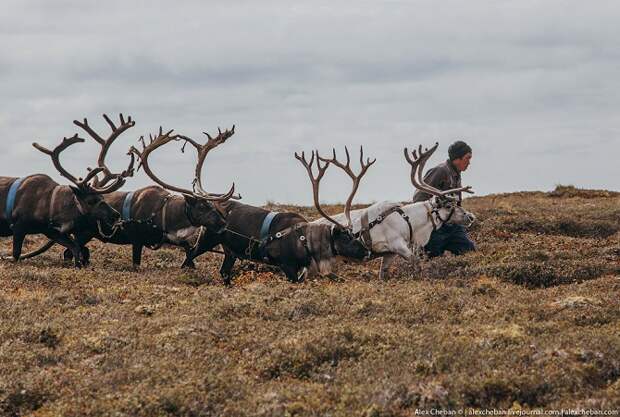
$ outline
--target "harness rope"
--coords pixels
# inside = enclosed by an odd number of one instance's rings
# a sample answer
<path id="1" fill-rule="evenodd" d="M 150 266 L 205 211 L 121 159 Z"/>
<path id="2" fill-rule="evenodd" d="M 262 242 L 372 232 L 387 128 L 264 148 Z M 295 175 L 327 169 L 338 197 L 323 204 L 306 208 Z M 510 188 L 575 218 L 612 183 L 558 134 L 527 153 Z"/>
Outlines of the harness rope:
<path id="1" fill-rule="evenodd" d="M 259 251 L 258 257 L 259 256 L 265 260 L 264 251 L 266 246 L 274 240 L 283 238 L 292 232 L 296 231 L 307 225 L 307 222 L 300 222 L 288 227 L 273 234 L 268 234 L 272 221 L 279 212 L 269 212 L 263 220 L 260 231 L 260 235 L 258 239 L 255 237 L 246 235 L 231 229 L 226 225 L 223 230 L 224 231 L 246 239 L 248 240 L 248 245 L 245 251 L 245 255 L 250 258 L 252 257 L 252 250 L 255 246 Z M 306 236 L 303 234 L 298 237 L 309 256 L 310 251 L 308 245 Z"/>
<path id="2" fill-rule="evenodd" d="M 436 231 L 441 225 L 445 224 L 450 220 L 454 213 L 457 207 L 452 207 L 449 214 L 447 218 L 443 219 L 439 211 L 439 208 L 431 205 L 433 204 L 429 202 L 429 206 L 425 204 L 427 211 L 428 216 L 432 223 L 433 227 L 433 231 Z M 435 221 L 433 214 L 436 215 L 440 223 L 438 225 Z"/>
<path id="3" fill-rule="evenodd" d="M 409 216 L 402 210 L 401 206 L 394 206 L 384 211 L 372 221 L 369 222 L 368 212 L 366 211 L 362 214 L 361 223 L 361 228 L 358 234 L 361 238 L 362 242 L 368 250 L 372 251 L 372 239 L 369 231 L 375 226 L 382 223 L 387 217 L 394 213 L 398 213 L 406 221 L 409 231 L 409 242 L 411 242 L 413 238 L 413 228 L 411 224 Z"/>
<path id="4" fill-rule="evenodd" d="M 157 212 L 161 211 L 162 221 L 162 227 L 161 240 L 157 244 L 151 245 L 147 245 L 151 250 L 155 250 L 159 249 L 163 246 L 167 232 L 166 216 L 167 212 L 167 205 L 168 201 L 175 197 L 171 194 L 167 194 L 164 198 L 161 205 L 158 209 L 153 211 L 150 218 L 145 221 L 147 223 L 154 223 L 154 220 L 157 214 Z M 186 214 L 191 223 L 188 212 L 186 207 Z"/>

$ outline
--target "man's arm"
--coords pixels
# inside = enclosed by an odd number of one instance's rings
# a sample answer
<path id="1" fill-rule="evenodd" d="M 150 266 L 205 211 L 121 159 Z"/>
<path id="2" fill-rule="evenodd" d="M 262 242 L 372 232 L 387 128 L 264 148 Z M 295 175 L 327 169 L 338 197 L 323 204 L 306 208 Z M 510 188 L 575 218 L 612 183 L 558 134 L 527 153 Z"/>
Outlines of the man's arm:
<path id="1" fill-rule="evenodd" d="M 448 184 L 448 177 L 447 173 L 444 169 L 440 169 L 440 167 L 434 167 L 427 172 L 424 177 L 424 182 L 429 185 L 439 190 L 445 190 Z"/>
<path id="2" fill-rule="evenodd" d="M 446 189 L 446 185 L 448 184 L 448 180 L 447 173 L 439 167 L 435 167 L 426 172 L 424 178 L 424 182 L 429 185 L 440 190 Z M 414 195 L 413 202 L 426 201 L 433 196 L 429 194 L 418 190 Z"/>

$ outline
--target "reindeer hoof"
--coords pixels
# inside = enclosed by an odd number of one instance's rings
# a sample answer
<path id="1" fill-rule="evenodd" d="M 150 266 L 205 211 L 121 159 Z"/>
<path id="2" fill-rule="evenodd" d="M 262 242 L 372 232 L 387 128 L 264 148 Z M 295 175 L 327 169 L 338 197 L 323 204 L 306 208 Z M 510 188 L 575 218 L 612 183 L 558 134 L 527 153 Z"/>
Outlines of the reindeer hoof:
<path id="1" fill-rule="evenodd" d="M 231 273 L 227 273 L 220 271 L 220 275 L 223 281 L 223 284 L 227 287 L 231 287 L 232 285 L 232 275 Z"/>
<path id="2" fill-rule="evenodd" d="M 67 249 L 63 252 L 63 260 L 68 262 L 73 260 L 73 254 L 71 250 Z"/>

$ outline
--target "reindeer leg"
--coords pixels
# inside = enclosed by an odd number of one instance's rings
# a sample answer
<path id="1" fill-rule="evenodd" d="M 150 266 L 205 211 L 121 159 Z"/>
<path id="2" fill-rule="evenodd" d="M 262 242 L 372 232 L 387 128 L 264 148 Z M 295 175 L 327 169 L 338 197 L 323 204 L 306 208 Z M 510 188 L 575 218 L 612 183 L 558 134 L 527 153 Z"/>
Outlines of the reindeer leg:
<path id="1" fill-rule="evenodd" d="M 231 285 L 231 277 L 232 279 L 231 271 L 234 264 L 236 260 L 236 256 L 230 251 L 225 248 L 224 247 L 225 257 L 220 269 L 220 274 L 224 282 L 224 284 L 228 286 Z"/>
<path id="2" fill-rule="evenodd" d="M 90 251 L 88 247 L 81 245 L 80 246 L 80 257 L 83 265 L 87 265 L 90 264 Z M 63 253 L 63 260 L 67 262 L 71 262 L 74 258 L 74 254 L 72 248 L 66 248 Z"/>
<path id="3" fill-rule="evenodd" d="M 91 233 L 75 233 L 75 242 L 79 245 L 80 249 L 82 264 L 86 265 L 90 264 L 90 251 L 86 244 L 95 236 Z M 74 259 L 74 256 L 71 248 L 66 248 L 63 253 L 63 260 L 68 262 Z"/>
<path id="4" fill-rule="evenodd" d="M 136 268 L 140 266 L 143 247 L 143 243 L 133 243 L 132 246 L 132 263 L 134 268 Z"/>
<path id="5" fill-rule="evenodd" d="M 90 250 L 86 245 L 94 236 L 94 234 L 89 232 L 83 233 L 75 233 L 75 240 L 77 244 L 80 248 L 82 262 L 85 266 L 90 264 Z"/>
<path id="6" fill-rule="evenodd" d="M 397 255 L 408 261 L 412 266 L 414 263 L 415 254 L 409 247 L 405 241 L 402 241 L 401 244 L 394 245 L 392 250 L 395 252 L 383 256 L 379 275 L 380 279 L 386 279 L 386 275 L 388 271 L 389 266 L 393 263 Z"/>
<path id="7" fill-rule="evenodd" d="M 74 265 L 77 268 L 81 268 L 83 265 L 81 259 L 82 258 L 81 254 L 81 250 L 80 246 L 73 241 L 70 237 L 66 236 L 59 236 L 56 240 L 58 243 L 72 250 L 73 255 Z"/>
<path id="8" fill-rule="evenodd" d="M 15 225 L 13 229 L 13 242 L 12 253 L 14 262 L 19 262 L 21 254 L 24 240 L 26 235 L 25 231 L 19 226 Z"/>
<path id="9" fill-rule="evenodd" d="M 413 251 L 411 259 L 411 264 L 412 274 L 416 276 L 421 274 L 422 270 L 422 261 L 424 257 L 424 252 L 423 247 L 416 246 Z"/>
<path id="10" fill-rule="evenodd" d="M 283 264 L 285 265 L 280 265 L 280 267 L 287 277 L 288 281 L 292 283 L 302 282 L 305 277 L 305 273 L 299 268 L 295 265 L 289 265 Z"/>
<path id="11" fill-rule="evenodd" d="M 202 245 L 200 244 L 193 248 L 189 247 L 185 248 L 186 258 L 181 266 L 183 268 L 189 268 L 194 269 L 196 268 L 195 264 L 193 260 L 204 253 L 213 248 L 214 245 Z"/>
<path id="12" fill-rule="evenodd" d="M 80 245 L 80 249 L 82 262 L 84 266 L 86 266 L 90 264 L 90 251 L 88 247 L 83 245 Z"/>
<path id="13" fill-rule="evenodd" d="M 186 268 L 193 269 L 197 268 L 193 260 L 197 255 L 195 256 L 191 248 L 189 247 L 185 247 L 186 258 L 181 266 L 181 268 Z"/>
<path id="14" fill-rule="evenodd" d="M 381 262 L 379 274 L 379 279 L 384 280 L 388 279 L 387 278 L 387 273 L 390 266 L 393 263 L 397 256 L 397 254 L 392 253 L 388 254 L 387 254 L 382 257 Z"/>
<path id="15" fill-rule="evenodd" d="M 81 245 L 80 246 L 80 255 L 83 265 L 87 265 L 90 264 L 90 251 L 88 247 Z M 63 253 L 63 259 L 65 262 L 69 262 L 73 260 L 74 258 L 74 254 L 72 248 L 65 248 L 64 252 Z"/>
<path id="16" fill-rule="evenodd" d="M 73 260 L 73 253 L 71 249 L 67 248 L 66 248 L 63 253 L 63 260 L 67 262 Z"/>
<path id="17" fill-rule="evenodd" d="M 48 232 L 44 234 L 49 238 L 54 240 L 58 243 L 71 251 L 73 258 L 75 267 L 79 269 L 82 265 L 82 257 L 80 244 L 73 240 L 70 236 L 65 234 L 61 234 L 57 232 Z"/>

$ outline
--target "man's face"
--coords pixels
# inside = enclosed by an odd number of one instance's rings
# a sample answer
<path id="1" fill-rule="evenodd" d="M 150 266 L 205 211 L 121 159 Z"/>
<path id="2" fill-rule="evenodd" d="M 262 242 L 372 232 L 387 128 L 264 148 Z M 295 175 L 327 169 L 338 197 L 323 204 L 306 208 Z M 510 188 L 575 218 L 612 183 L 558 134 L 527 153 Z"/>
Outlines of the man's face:
<path id="1" fill-rule="evenodd" d="M 452 162 L 453 164 L 459 172 L 462 172 L 466 170 L 470 164 L 471 158 L 472 158 L 472 154 L 473 153 L 469 152 L 462 157 L 457 159 L 454 159 Z"/>

